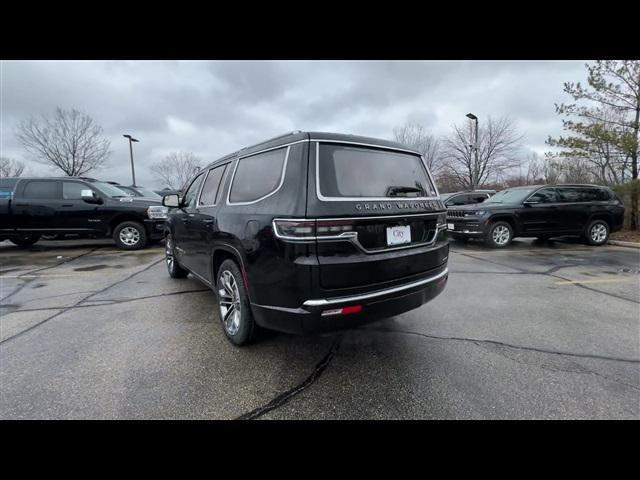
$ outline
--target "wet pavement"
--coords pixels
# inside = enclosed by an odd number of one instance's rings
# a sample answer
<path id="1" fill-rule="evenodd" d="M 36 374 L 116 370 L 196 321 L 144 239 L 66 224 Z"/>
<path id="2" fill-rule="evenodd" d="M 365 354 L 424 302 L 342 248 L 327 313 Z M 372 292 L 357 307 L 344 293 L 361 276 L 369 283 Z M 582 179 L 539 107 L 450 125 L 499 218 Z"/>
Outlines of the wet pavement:
<path id="1" fill-rule="evenodd" d="M 322 336 L 295 336 L 270 332 L 249 348 L 235 348 L 226 341 L 219 321 L 214 294 L 193 277 L 177 281 L 167 277 L 161 246 L 134 252 L 117 251 L 110 241 L 40 242 L 27 251 L 0 242 L 0 419 L 231 419 L 236 418 L 291 419 L 640 418 L 640 250 L 611 246 L 594 248 L 575 242 L 545 242 L 517 241 L 507 249 L 494 251 L 474 242 L 451 244 L 449 284 L 442 295 L 419 309 L 356 329 Z"/>

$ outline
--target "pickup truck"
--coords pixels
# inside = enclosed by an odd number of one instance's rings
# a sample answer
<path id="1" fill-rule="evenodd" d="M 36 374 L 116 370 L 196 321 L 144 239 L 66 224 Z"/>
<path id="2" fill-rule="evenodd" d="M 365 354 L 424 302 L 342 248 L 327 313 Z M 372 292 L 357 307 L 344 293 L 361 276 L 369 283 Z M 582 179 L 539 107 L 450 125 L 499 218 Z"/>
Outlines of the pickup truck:
<path id="1" fill-rule="evenodd" d="M 53 178 L 0 178 L 0 241 L 7 240 L 21 247 L 31 246 L 43 236 L 56 236 L 61 239 L 66 234 L 77 234 L 98 238 L 111 236 L 119 247 L 126 250 L 143 249 L 150 241 L 162 239 L 168 210 L 160 201 L 146 200 L 133 201 L 125 192 L 110 184 L 86 177 L 57 177 Z"/>

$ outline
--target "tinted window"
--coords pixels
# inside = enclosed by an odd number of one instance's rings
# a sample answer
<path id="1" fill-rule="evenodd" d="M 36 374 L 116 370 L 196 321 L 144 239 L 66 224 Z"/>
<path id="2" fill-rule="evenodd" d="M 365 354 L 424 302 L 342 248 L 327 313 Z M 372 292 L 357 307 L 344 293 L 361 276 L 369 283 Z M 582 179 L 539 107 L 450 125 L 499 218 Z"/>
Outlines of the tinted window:
<path id="1" fill-rule="evenodd" d="M 204 173 L 202 173 L 196 177 L 196 178 L 191 184 L 189 188 L 185 194 L 183 200 L 183 207 L 187 207 L 193 204 L 199 189 L 204 177 Z"/>
<path id="2" fill-rule="evenodd" d="M 610 200 L 609 192 L 605 190 L 600 188 L 596 188 L 584 187 L 584 188 L 575 189 L 579 191 L 580 201 L 584 202 L 601 201 L 606 201 Z"/>
<path id="3" fill-rule="evenodd" d="M 447 203 L 447 205 L 465 205 L 471 202 L 469 200 L 469 195 L 463 194 L 460 195 L 457 195 L 450 199 Z"/>
<path id="4" fill-rule="evenodd" d="M 60 182 L 50 181 L 31 181 L 27 183 L 24 192 L 24 197 L 27 198 L 56 199 L 61 199 Z"/>
<path id="5" fill-rule="evenodd" d="M 75 182 L 63 182 L 63 199 L 82 199 L 81 191 L 89 189 L 90 188 L 83 184 Z"/>
<path id="6" fill-rule="evenodd" d="M 488 199 L 488 195 L 486 194 L 473 194 L 471 195 L 470 196 L 470 203 L 480 203 L 484 202 L 487 197 Z"/>
<path id="7" fill-rule="evenodd" d="M 220 184 L 227 166 L 228 165 L 223 165 L 210 170 L 203 187 L 199 202 L 199 205 L 212 205 L 216 204 L 219 197 Z"/>
<path id="8" fill-rule="evenodd" d="M 330 144 L 321 144 L 319 152 L 319 178 L 320 194 L 327 197 L 422 197 L 435 196 L 435 190 L 430 182 L 425 168 L 419 156 L 410 154 L 367 148 Z"/>
<path id="9" fill-rule="evenodd" d="M 540 190 L 531 196 L 527 201 L 533 202 L 546 203 L 555 203 L 559 201 L 555 189 L 546 188 Z"/>
<path id="10" fill-rule="evenodd" d="M 565 203 L 580 202 L 582 197 L 581 192 L 580 194 L 580 189 L 576 188 L 558 188 L 559 201 Z"/>
<path id="11" fill-rule="evenodd" d="M 230 202 L 248 202 L 257 200 L 272 192 L 279 186 L 282 176 L 287 149 L 283 148 L 240 159 L 237 166 L 230 194 Z"/>

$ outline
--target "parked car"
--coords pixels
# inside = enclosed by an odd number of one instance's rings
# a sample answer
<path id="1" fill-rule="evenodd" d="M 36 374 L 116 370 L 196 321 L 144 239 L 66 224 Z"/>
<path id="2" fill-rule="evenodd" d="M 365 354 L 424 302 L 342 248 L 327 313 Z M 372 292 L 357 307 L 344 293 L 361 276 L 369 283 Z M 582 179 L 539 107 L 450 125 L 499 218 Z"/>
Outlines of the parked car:
<path id="1" fill-rule="evenodd" d="M 8 198 L 0 198 L 0 241 L 7 239 L 19 246 L 29 246 L 35 244 L 44 234 L 54 239 L 69 234 L 100 237 L 111 236 L 120 248 L 130 250 L 142 248 L 151 240 L 162 238 L 168 209 L 158 201 L 146 201 L 134 202 L 119 189 L 110 184 L 86 177 L 65 177 L 61 178 L 19 178 L 15 183 L 13 190 Z"/>
<path id="2" fill-rule="evenodd" d="M 4 178 L 0 178 L 0 198 L 10 198 L 11 194 L 13 191 L 20 177 L 6 177 Z"/>
<path id="3" fill-rule="evenodd" d="M 472 191 L 465 191 L 441 194 L 440 196 L 446 207 L 449 208 L 455 206 L 473 204 L 481 203 L 497 192 L 494 190 L 474 190 Z"/>
<path id="4" fill-rule="evenodd" d="M 543 185 L 512 188 L 499 192 L 481 204 L 463 206 L 449 209 L 447 213 L 448 233 L 455 238 L 464 238 L 475 237 L 482 238 L 490 248 L 504 248 L 516 237 L 534 237 L 545 239 L 554 236 L 582 236 L 591 245 L 601 245 L 606 243 L 610 233 L 623 228 L 624 208 L 622 202 L 612 190 L 606 187 L 591 185 Z"/>
<path id="5" fill-rule="evenodd" d="M 162 201 L 162 196 L 153 191 L 141 186 L 125 186 L 120 184 L 116 182 L 108 182 L 128 194 L 134 197 L 136 200 L 141 198 L 145 199 L 149 199 L 158 201 Z"/>
<path id="6" fill-rule="evenodd" d="M 160 197 L 164 197 L 166 195 L 180 195 L 182 194 L 181 190 L 165 189 L 163 190 L 154 190 L 154 193 L 158 194 Z"/>
<path id="7" fill-rule="evenodd" d="M 195 175 L 188 184 L 184 196 L 164 196 L 164 205 L 171 208 L 166 225 L 166 261 L 169 275 L 176 279 L 191 273 L 216 292 L 224 333 L 233 344 L 242 345 L 251 341 L 258 327 L 293 333 L 324 331 L 350 327 L 417 308 L 442 292 L 447 281 L 448 242 L 446 238 L 446 214 L 430 173 L 419 153 L 401 144 L 384 140 L 348 135 L 310 132 L 294 132 L 241 150 L 217 160 Z"/>

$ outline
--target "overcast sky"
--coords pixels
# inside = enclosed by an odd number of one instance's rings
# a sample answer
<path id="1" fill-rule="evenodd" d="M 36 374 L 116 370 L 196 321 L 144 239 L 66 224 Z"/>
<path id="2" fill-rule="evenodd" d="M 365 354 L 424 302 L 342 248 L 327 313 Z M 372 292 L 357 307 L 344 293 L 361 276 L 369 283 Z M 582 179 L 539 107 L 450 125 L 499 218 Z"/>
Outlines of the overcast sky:
<path id="1" fill-rule="evenodd" d="M 2 61 L 0 69 L 1 116 L 0 155 L 26 161 L 29 174 L 44 174 L 43 168 L 31 162 L 15 138 L 15 128 L 19 121 L 32 115 L 52 113 L 56 106 L 79 109 L 89 114 L 100 124 L 111 141 L 111 154 L 106 168 L 91 175 L 107 180 L 131 184 L 128 144 L 121 134 L 128 132 L 142 141 L 134 145 L 137 184 L 160 187 L 149 171 L 149 165 L 172 151 L 191 151 L 208 162 L 240 148 L 292 130 L 329 131 L 392 139 L 393 128 L 408 121 L 420 122 L 435 134 L 447 134 L 454 123 L 464 123 L 466 113 L 473 112 L 482 120 L 488 116 L 510 116 L 525 135 L 523 148 L 542 154 L 549 149 L 543 144 L 547 136 L 561 133 L 561 122 L 554 110 L 554 103 L 570 100 L 562 91 L 565 81 L 586 81 L 585 61 L 448 61 L 99 61 Z"/>

